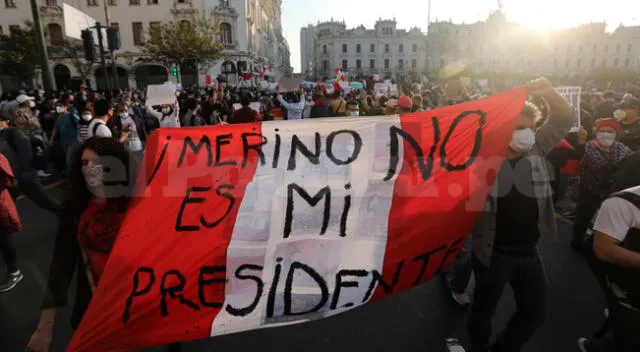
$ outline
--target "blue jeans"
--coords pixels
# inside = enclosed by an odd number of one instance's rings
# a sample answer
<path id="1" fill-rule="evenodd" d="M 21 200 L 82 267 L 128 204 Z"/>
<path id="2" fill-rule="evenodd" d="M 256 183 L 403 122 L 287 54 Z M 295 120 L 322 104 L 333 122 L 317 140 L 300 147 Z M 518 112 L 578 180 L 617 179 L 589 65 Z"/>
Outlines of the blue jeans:
<path id="1" fill-rule="evenodd" d="M 513 288 L 516 304 L 516 311 L 510 319 L 503 333 L 498 336 L 494 351 L 517 352 L 530 338 L 536 329 L 542 325 L 546 319 L 547 303 L 547 284 L 543 266 L 538 251 L 535 249 L 528 253 L 513 255 L 507 255 L 494 252 L 490 267 L 483 266 L 472 253 L 472 263 L 476 281 L 476 285 L 468 319 L 468 329 L 471 352 L 489 352 L 493 316 L 507 282 Z"/>

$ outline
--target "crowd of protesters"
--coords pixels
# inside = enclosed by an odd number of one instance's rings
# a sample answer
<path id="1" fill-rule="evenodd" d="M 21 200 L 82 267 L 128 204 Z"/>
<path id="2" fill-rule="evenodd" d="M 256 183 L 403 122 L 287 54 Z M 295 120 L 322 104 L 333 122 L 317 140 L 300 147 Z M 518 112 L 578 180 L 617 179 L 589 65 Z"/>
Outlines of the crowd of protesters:
<path id="1" fill-rule="evenodd" d="M 488 211 L 482 213 L 472 233 L 474 240 L 458 257 L 445 278 L 454 300 L 463 306 L 469 305 L 469 345 L 474 352 L 519 350 L 545 320 L 547 295 L 545 274 L 536 247 L 540 237 L 556 235 L 554 205 L 569 197 L 578 205 L 564 214 L 575 217 L 573 248 L 583 254 L 606 295 L 612 324 L 608 334 L 578 341 L 582 351 L 640 351 L 640 340 L 632 327 L 640 323 L 640 286 L 637 274 L 640 269 L 640 247 L 636 239 L 640 234 L 640 171 L 640 102 L 635 91 L 587 91 L 582 96 L 581 125 L 572 127 L 572 109 L 546 79 L 524 84 L 530 96 L 521 114 L 496 184 L 499 190 L 488 198 Z M 370 88 L 344 91 L 337 85 L 319 85 L 290 92 L 266 92 L 253 88 L 194 88 L 177 92 L 174 103 L 148 107 L 142 91 L 92 92 L 84 86 L 77 92 L 26 91 L 3 96 L 0 106 L 0 250 L 9 270 L 7 278 L 0 283 L 0 293 L 13 289 L 23 277 L 17 265 L 17 255 L 9 236 L 22 228 L 13 200 L 21 193 L 41 207 L 58 215 L 59 225 L 53 256 L 54 268 L 51 272 L 39 324 L 28 345 L 29 351 L 46 351 L 50 343 L 57 308 L 66 304 L 67 294 L 76 268 L 84 268 L 83 261 L 91 262 L 90 273 L 80 269 L 72 323 L 76 327 L 91 297 L 91 290 L 99 279 L 127 208 L 131 187 L 118 188 L 117 194 L 103 183 L 105 157 L 127 166 L 126 179 L 131 180 L 144 151 L 147 138 L 154 129 L 207 126 L 277 120 L 298 120 L 335 117 L 350 118 L 415 113 L 482 97 L 488 93 L 451 84 L 444 86 L 400 85 L 396 92 L 377 95 Z M 494 343 L 490 343 L 492 318 L 506 283 L 513 287 L 517 306 L 516 313 Z M 42 180 L 53 176 L 69 180 L 61 204 L 43 189 Z M 477 280 L 473 295 L 466 292 L 472 272 Z M 451 340 L 448 345 L 455 347 L 459 342 Z M 522 186 L 514 187 L 516 177 Z"/>

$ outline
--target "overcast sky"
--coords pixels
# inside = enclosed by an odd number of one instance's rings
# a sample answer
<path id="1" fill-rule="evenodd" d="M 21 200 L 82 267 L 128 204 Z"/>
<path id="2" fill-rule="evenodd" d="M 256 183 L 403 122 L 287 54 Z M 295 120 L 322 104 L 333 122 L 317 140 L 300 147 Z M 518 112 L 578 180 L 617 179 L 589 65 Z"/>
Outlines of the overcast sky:
<path id="1" fill-rule="evenodd" d="M 390 19 L 395 17 L 398 23 L 398 28 L 408 29 L 415 26 L 419 27 L 426 33 L 427 27 L 428 0 L 322 0 L 318 1 L 300 0 L 283 0 L 283 27 L 291 52 L 291 62 L 295 72 L 300 72 L 300 29 L 317 21 L 344 20 L 349 29 L 361 24 L 371 29 L 378 18 Z M 640 25 L 640 13 L 637 9 L 639 5 L 632 5 L 638 0 L 609 0 L 605 2 L 592 2 L 581 0 L 502 0 L 503 10 L 510 21 L 514 21 L 526 26 L 542 30 L 568 27 L 578 24 L 591 22 L 606 21 L 609 25 L 608 29 L 612 30 L 620 24 L 631 25 Z M 432 0 L 431 20 L 449 20 L 468 23 L 486 19 L 490 11 L 498 9 L 498 0 Z M 636 7 L 635 12 L 631 7 Z"/>

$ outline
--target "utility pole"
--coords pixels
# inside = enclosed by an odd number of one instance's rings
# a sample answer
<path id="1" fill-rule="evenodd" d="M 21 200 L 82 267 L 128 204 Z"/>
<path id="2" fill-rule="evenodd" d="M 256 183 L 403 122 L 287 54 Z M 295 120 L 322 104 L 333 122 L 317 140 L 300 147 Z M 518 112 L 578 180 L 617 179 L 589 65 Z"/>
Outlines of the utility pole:
<path id="1" fill-rule="evenodd" d="M 30 0 L 32 12 L 34 31 L 36 43 L 36 48 L 39 53 L 40 63 L 42 70 L 44 89 L 50 91 L 55 91 L 56 89 L 55 79 L 50 68 L 47 48 L 45 44 L 43 31 L 40 19 L 40 12 L 39 5 L 37 0 Z"/>
<path id="2" fill-rule="evenodd" d="M 431 21 L 431 0 L 428 0 L 428 5 L 427 22 L 427 34 L 429 31 L 429 29 Z"/>
<path id="3" fill-rule="evenodd" d="M 110 51 L 111 55 L 112 63 L 113 89 L 119 90 L 120 89 L 119 84 L 119 79 L 117 71 L 117 67 L 115 51 L 111 50 L 113 51 Z M 108 27 L 111 25 L 109 15 L 107 0 L 103 0 L 103 4 L 105 17 L 106 26 Z"/>
<path id="4" fill-rule="evenodd" d="M 105 81 L 105 85 L 108 91 L 112 89 L 106 68 L 105 52 L 104 48 L 102 30 L 103 27 L 101 26 L 100 22 L 96 22 L 95 27 L 94 27 L 97 31 L 100 58 L 104 76 Z"/>

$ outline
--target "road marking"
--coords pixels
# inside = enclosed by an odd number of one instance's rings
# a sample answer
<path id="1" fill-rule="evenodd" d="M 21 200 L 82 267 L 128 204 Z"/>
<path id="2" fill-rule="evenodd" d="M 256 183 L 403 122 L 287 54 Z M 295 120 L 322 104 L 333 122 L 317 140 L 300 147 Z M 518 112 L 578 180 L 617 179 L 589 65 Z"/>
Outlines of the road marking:
<path id="1" fill-rule="evenodd" d="M 62 180 L 61 180 L 48 185 L 47 185 L 43 187 L 46 191 L 47 190 L 57 187 L 61 185 L 66 181 Z M 27 198 L 23 195 L 21 195 L 15 199 L 18 201 L 25 199 Z"/>

